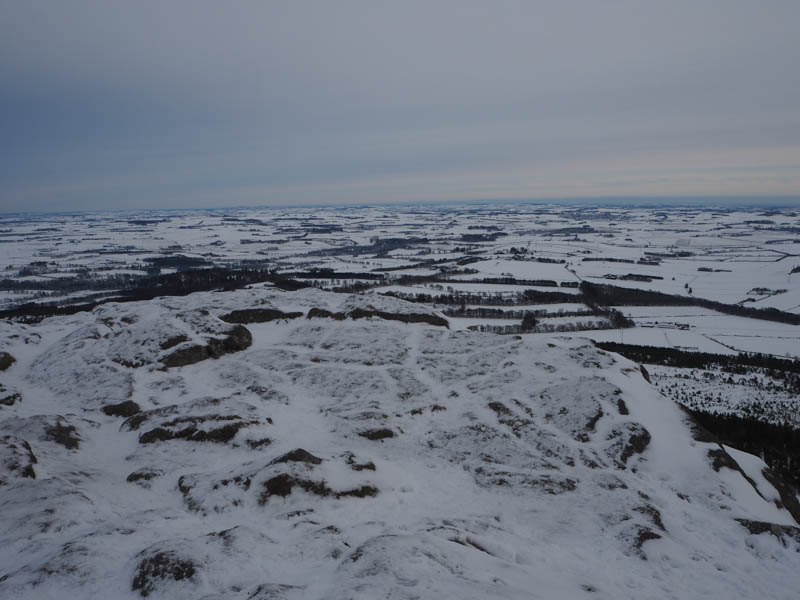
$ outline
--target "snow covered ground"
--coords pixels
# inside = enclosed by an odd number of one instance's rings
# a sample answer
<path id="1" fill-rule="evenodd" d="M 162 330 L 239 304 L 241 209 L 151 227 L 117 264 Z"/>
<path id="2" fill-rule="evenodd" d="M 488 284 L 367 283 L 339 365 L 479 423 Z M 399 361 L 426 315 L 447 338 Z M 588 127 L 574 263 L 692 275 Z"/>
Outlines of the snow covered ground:
<path id="1" fill-rule="evenodd" d="M 800 585 L 797 499 L 786 496 L 758 458 L 718 445 L 694 430 L 682 411 L 645 380 L 638 366 L 579 337 L 480 335 L 425 323 L 403 323 L 422 311 L 436 323 L 431 309 L 390 298 L 326 293 L 312 289 L 289 293 L 258 285 L 250 289 L 105 306 L 31 325 L 2 322 L 0 349 L 16 359 L 0 375 L 3 388 L 20 396 L 0 407 L 0 511 L 0 597 L 7 598 L 368 598 L 795 598 Z M 302 313 L 276 319 L 274 310 Z"/>

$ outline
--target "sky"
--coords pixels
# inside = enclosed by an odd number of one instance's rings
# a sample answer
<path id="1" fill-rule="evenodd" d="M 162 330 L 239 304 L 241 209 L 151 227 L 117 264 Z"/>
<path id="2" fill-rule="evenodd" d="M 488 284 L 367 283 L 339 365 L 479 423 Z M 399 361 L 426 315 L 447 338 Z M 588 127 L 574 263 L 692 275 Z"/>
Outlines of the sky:
<path id="1" fill-rule="evenodd" d="M 664 196 L 800 197 L 800 6 L 796 0 L 643 0 L 481 1 L 303 1 L 0 0 L 0 212 L 287 205 Z"/>

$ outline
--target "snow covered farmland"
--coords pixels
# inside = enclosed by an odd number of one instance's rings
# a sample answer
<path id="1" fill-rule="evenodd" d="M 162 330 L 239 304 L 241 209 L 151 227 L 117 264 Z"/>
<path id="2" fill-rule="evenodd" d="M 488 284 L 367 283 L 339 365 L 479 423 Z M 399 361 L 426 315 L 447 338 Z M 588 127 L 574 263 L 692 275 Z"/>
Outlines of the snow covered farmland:
<path id="1" fill-rule="evenodd" d="M 4 216 L 0 220 L 0 267 L 7 276 L 0 281 L 0 306 L 9 310 L 29 301 L 43 305 L 88 304 L 115 298 L 152 297 L 159 288 L 172 293 L 242 284 L 219 277 L 213 270 L 251 269 L 247 282 L 279 277 L 330 290 L 376 294 L 392 294 L 446 312 L 455 328 L 515 332 L 525 311 L 537 312 L 536 326 L 523 332 L 529 335 L 581 330 L 592 340 L 724 354 L 761 352 L 790 359 L 800 355 L 800 217 L 792 210 L 511 205 L 484 206 L 372 207 L 304 210 L 256 209 Z M 609 306 L 630 319 L 630 328 L 589 306 L 580 286 L 592 283 L 616 290 L 641 290 L 662 295 L 638 307 L 636 298 Z M 185 283 L 183 273 L 201 270 L 209 272 L 206 284 Z M 759 318 L 767 307 L 789 316 L 770 320 Z"/>

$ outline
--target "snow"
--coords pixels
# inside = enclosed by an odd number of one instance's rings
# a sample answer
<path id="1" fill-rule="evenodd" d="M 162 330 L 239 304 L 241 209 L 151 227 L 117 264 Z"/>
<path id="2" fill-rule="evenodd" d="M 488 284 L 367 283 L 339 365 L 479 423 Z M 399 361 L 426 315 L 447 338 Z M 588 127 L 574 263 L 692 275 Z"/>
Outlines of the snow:
<path id="1" fill-rule="evenodd" d="M 520 279 L 543 279 L 559 281 L 579 281 L 576 277 L 566 269 L 564 264 L 543 263 L 523 260 L 490 260 L 472 264 L 468 267 L 477 269 L 480 273 L 472 275 L 459 277 L 465 279 L 487 277 L 497 277 L 510 276 Z"/>
<path id="2" fill-rule="evenodd" d="M 759 520 L 772 522 L 783 525 L 795 525 L 793 518 L 785 508 L 778 508 L 773 503 L 780 502 L 780 494 L 764 476 L 763 472 L 768 469 L 767 465 L 759 458 L 731 447 L 723 445 L 724 450 L 732 457 L 747 476 L 755 485 L 742 486 L 755 510 L 759 512 Z M 774 505 L 765 506 L 761 499 L 766 500 Z M 771 508 L 768 513 L 763 512 L 767 507 Z M 741 485 L 740 479 L 735 480 Z M 754 493 L 758 498 L 753 497 Z"/>
<path id="3" fill-rule="evenodd" d="M 647 365 L 648 370 L 655 385 L 674 400 L 691 409 L 718 414 L 730 414 L 748 418 L 755 418 L 764 422 L 786 425 L 797 428 L 800 424 L 800 400 L 784 378 L 770 376 L 754 371 L 744 374 L 734 374 L 716 369 L 706 370 L 669 367 L 658 365 Z"/>
<path id="4" fill-rule="evenodd" d="M 181 367 L 163 368 L 161 343 L 180 331 L 193 344 L 224 335 L 231 327 L 216 318 L 238 308 L 267 307 L 304 312 L 320 307 L 337 313 L 359 307 L 398 313 L 421 312 L 426 307 L 376 295 L 350 296 L 307 289 L 292 293 L 257 285 L 247 290 L 116 304 L 30 326 L 3 322 L 3 348 L 18 359 L 0 378 L 23 393 L 22 402 L 0 408 L 0 433 L 28 441 L 36 458 L 34 479 L 16 476 L 0 487 L 0 597 L 136 598 L 145 590 L 155 598 L 497 598 L 794 597 L 799 586 L 796 541 L 749 533 L 736 518 L 795 525 L 791 515 L 775 506 L 777 491 L 759 474 L 764 467 L 758 458 L 726 449 L 758 488 L 732 469 L 713 470 L 707 453 L 718 445 L 696 441 L 681 410 L 644 380 L 636 364 L 596 348 L 585 338 L 554 335 L 496 336 L 379 319 L 293 319 L 246 325 L 254 339 L 249 348 Z M 232 437 L 217 442 L 179 438 L 154 441 L 143 434 L 159 429 L 174 431 L 195 420 L 202 432 L 226 423 L 240 426 Z M 105 414 L 101 407 L 124 400 L 136 401 L 145 412 L 131 420 Z M 51 432 L 71 430 L 79 445 L 68 449 Z M 320 463 L 285 458 L 301 447 Z M 387 430 L 393 435 L 372 440 L 362 434 Z M 284 496 L 276 491 L 275 477 L 291 487 Z"/>

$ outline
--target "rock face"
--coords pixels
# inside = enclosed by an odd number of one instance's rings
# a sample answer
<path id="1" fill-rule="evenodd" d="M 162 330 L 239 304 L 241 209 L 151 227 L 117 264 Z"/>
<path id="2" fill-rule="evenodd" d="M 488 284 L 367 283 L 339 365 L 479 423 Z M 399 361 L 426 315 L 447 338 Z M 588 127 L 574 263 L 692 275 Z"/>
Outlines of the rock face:
<path id="1" fill-rule="evenodd" d="M 2 382 L 27 398 L 0 408 L 0 597 L 163 598 L 483 598 L 633 598 L 658 597 L 792 598 L 800 586 L 797 564 L 800 539 L 793 493 L 757 459 L 701 436 L 682 411 L 650 386 L 637 366 L 582 339 L 455 332 L 414 315 L 418 307 L 391 300 L 303 291 L 245 290 L 114 306 L 26 327 L 39 336 L 35 352 L 10 349 L 19 359 Z M 321 318 L 278 318 L 251 330 L 213 315 L 244 321 L 274 314 L 249 312 L 253 306 L 287 315 L 299 313 Z M 412 315 L 399 321 L 379 317 L 378 312 Z"/>
<path id="2" fill-rule="evenodd" d="M 449 327 L 448 321 L 443 317 L 436 315 L 424 313 L 393 312 L 362 308 L 355 308 L 347 312 L 332 312 L 325 309 L 318 308 L 314 308 L 309 311 L 307 318 L 331 318 L 335 320 L 375 318 L 406 323 L 425 323 L 436 326 Z"/>
<path id="3" fill-rule="evenodd" d="M 303 312 L 284 312 L 277 309 L 257 308 L 249 309 L 235 310 L 219 318 L 228 323 L 246 324 L 251 323 L 261 323 L 284 319 L 293 319 L 303 317 Z"/>
<path id="4" fill-rule="evenodd" d="M 183 580 L 193 581 L 196 571 L 193 561 L 182 559 L 172 553 L 156 551 L 149 553 L 145 553 L 138 564 L 132 583 L 132 590 L 139 592 L 142 597 L 146 597 L 164 587 L 166 583 L 172 581 L 179 582 Z"/>
<path id="5" fill-rule="evenodd" d="M 102 408 L 103 412 L 107 415 L 112 416 L 129 417 L 141 411 L 140 407 L 136 402 L 128 400 L 117 404 L 107 405 Z"/>
<path id="6" fill-rule="evenodd" d="M 134 414 L 123 422 L 121 429 L 127 431 L 141 431 L 138 440 L 140 444 L 150 444 L 175 440 L 199 442 L 225 443 L 231 441 L 243 429 L 253 426 L 271 424 L 271 418 L 258 419 L 259 411 L 255 406 L 233 399 L 206 398 Z"/>
<path id="7" fill-rule="evenodd" d="M 206 345 L 196 344 L 182 347 L 161 358 L 161 363 L 166 367 L 180 367 L 190 365 L 211 358 L 219 358 L 223 355 L 244 350 L 252 344 L 252 335 L 243 325 L 235 325 L 223 339 L 211 338 Z"/>

